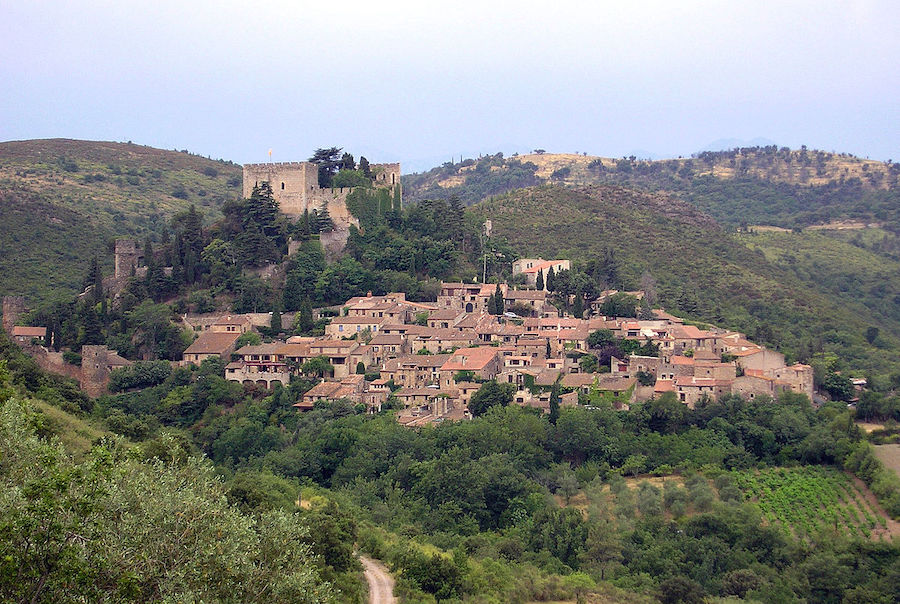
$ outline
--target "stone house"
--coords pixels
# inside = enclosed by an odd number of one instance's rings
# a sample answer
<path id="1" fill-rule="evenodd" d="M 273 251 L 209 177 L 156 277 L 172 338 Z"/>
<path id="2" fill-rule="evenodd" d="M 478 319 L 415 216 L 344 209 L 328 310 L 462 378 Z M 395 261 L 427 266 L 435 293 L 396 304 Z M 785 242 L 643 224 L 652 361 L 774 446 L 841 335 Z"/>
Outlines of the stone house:
<path id="1" fill-rule="evenodd" d="M 440 381 L 440 367 L 452 356 L 448 354 L 439 354 L 437 355 L 409 355 L 389 360 L 385 362 L 381 371 L 381 376 L 393 381 L 397 385 L 407 388 L 420 388 L 432 385 L 438 385 Z"/>
<path id="2" fill-rule="evenodd" d="M 551 267 L 556 274 L 562 270 L 570 270 L 571 264 L 570 260 L 545 260 L 541 258 L 524 258 L 512 262 L 512 274 L 514 277 L 520 274 L 524 276 L 528 285 L 532 287 L 536 285 L 537 276 L 540 273 L 544 282 L 544 288 L 546 291 L 546 280 Z"/>
<path id="3" fill-rule="evenodd" d="M 30 344 L 33 339 L 38 339 L 42 346 L 46 341 L 47 331 L 46 327 L 13 326 L 11 332 L 12 339 L 19 344 Z"/>
<path id="4" fill-rule="evenodd" d="M 325 335 L 331 338 L 338 339 L 356 335 L 367 330 L 370 334 L 375 335 L 386 320 L 382 318 L 373 318 L 366 316 L 348 316 L 344 317 L 335 317 L 325 328 Z"/>
<path id="5" fill-rule="evenodd" d="M 309 344 L 309 353 L 311 358 L 319 356 L 327 357 L 329 362 L 334 368 L 334 379 L 340 379 L 345 378 L 355 372 L 355 363 L 351 368 L 351 354 L 361 345 L 353 340 L 317 340 Z"/>
<path id="6" fill-rule="evenodd" d="M 405 337 L 401 335 L 379 333 L 370 340 L 369 345 L 371 349 L 372 364 L 380 366 L 387 360 L 412 353 L 411 349 Z"/>
<path id="7" fill-rule="evenodd" d="M 241 334 L 239 331 L 221 332 L 211 330 L 201 333 L 198 337 L 183 353 L 182 365 L 195 364 L 199 365 L 204 359 L 217 356 L 228 359 L 230 355 L 235 349 L 235 345 Z"/>
<path id="8" fill-rule="evenodd" d="M 288 385 L 293 372 L 280 353 L 283 344 L 265 344 L 253 346 L 244 346 L 233 353 L 241 358 L 226 365 L 225 374 L 226 379 L 238 382 L 246 386 L 255 384 L 264 388 L 272 388 L 275 382 L 280 382 L 284 387 Z"/>
<path id="9" fill-rule="evenodd" d="M 688 407 L 693 409 L 695 404 L 705 395 L 714 400 L 718 399 L 722 395 L 730 393 L 732 389 L 733 380 L 720 380 L 709 378 L 701 378 L 690 376 L 675 377 L 674 382 L 678 400 L 686 404 Z"/>
<path id="10" fill-rule="evenodd" d="M 495 347 L 477 347 L 456 350 L 439 369 L 440 377 L 440 386 L 447 391 L 455 385 L 454 376 L 460 373 L 468 374 L 480 380 L 490 380 L 495 378 L 500 371 L 501 367 L 500 355 Z"/>

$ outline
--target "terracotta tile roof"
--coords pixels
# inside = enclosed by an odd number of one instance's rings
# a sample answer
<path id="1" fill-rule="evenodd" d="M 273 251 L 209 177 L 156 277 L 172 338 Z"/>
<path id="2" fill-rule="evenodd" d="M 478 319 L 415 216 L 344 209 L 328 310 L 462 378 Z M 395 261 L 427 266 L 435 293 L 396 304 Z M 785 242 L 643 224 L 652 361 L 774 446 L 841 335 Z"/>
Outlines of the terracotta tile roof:
<path id="1" fill-rule="evenodd" d="M 570 373 L 564 376 L 560 382 L 560 385 L 565 387 L 576 388 L 593 385 L 600 374 L 588 373 L 578 373 L 574 374 Z"/>
<path id="2" fill-rule="evenodd" d="M 406 339 L 403 335 L 397 334 L 378 334 L 371 339 L 369 343 L 371 345 L 401 345 L 405 343 Z"/>
<path id="3" fill-rule="evenodd" d="M 478 371 L 483 369 L 496 358 L 498 353 L 496 348 L 490 347 L 478 347 L 472 348 L 459 349 L 453 353 L 450 358 L 441 368 L 442 371 Z"/>
<path id="4" fill-rule="evenodd" d="M 252 321 L 247 317 L 243 315 L 227 315 L 218 318 L 212 325 L 252 325 Z"/>
<path id="5" fill-rule="evenodd" d="M 508 290 L 504 296 L 505 299 L 516 300 L 546 300 L 546 292 L 542 290 Z"/>
<path id="6" fill-rule="evenodd" d="M 184 352 L 184 354 L 222 354 L 231 348 L 235 343 L 241 334 L 237 332 L 203 332 Z"/>
<path id="7" fill-rule="evenodd" d="M 385 319 L 382 317 L 376 318 L 364 316 L 348 316 L 344 317 L 337 317 L 332 319 L 331 324 L 335 325 L 348 324 L 352 325 L 356 324 L 379 325 L 383 323 Z"/>
<path id="8" fill-rule="evenodd" d="M 290 342 L 277 347 L 276 354 L 287 357 L 305 357 L 310 356 L 310 347 L 309 343 L 290 343 Z"/>
<path id="9" fill-rule="evenodd" d="M 657 380 L 654 387 L 654 392 L 657 393 L 667 392 L 671 392 L 675 391 L 675 384 L 674 380 Z"/>
<path id="10" fill-rule="evenodd" d="M 12 334 L 13 336 L 26 337 L 46 337 L 47 328 L 45 327 L 15 326 L 14 325 Z"/>
<path id="11" fill-rule="evenodd" d="M 551 267 L 555 267 L 564 263 L 564 260 L 545 260 L 535 265 L 530 268 L 522 270 L 522 273 L 536 273 L 539 271 L 546 271 Z"/>
<path id="12" fill-rule="evenodd" d="M 703 378 L 691 376 L 682 376 L 676 377 L 675 382 L 677 387 L 711 387 L 728 386 L 732 384 L 734 380 L 721 380 L 710 378 Z"/>
<path id="13" fill-rule="evenodd" d="M 284 345 L 280 343 L 270 343 L 272 344 L 247 345 L 235 351 L 234 353 L 242 356 L 251 355 L 276 355 L 278 352 Z"/>
<path id="14" fill-rule="evenodd" d="M 636 378 L 622 377 L 615 377 L 602 374 L 597 385 L 597 389 L 603 391 L 624 391 L 629 389 L 637 382 Z"/>
<path id="15" fill-rule="evenodd" d="M 696 363 L 692 357 L 688 357 L 679 355 L 675 355 L 670 358 L 670 364 L 675 365 L 693 365 Z"/>

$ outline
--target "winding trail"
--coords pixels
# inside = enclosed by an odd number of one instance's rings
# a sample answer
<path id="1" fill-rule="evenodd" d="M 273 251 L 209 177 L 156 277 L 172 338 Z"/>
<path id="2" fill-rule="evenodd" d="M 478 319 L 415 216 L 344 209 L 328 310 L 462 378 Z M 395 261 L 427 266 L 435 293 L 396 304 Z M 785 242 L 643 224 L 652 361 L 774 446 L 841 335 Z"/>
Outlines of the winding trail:
<path id="1" fill-rule="evenodd" d="M 394 581 L 382 564 L 361 555 L 360 559 L 364 567 L 364 575 L 369 587 L 369 604 L 395 604 L 396 601 L 393 594 Z"/>

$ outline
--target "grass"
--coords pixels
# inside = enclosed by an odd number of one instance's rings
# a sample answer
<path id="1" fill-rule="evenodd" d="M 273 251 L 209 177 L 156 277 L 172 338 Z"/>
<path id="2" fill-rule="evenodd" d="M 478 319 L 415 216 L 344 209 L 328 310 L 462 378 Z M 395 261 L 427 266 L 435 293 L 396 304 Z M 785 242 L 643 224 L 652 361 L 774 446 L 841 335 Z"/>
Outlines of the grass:
<path id="1" fill-rule="evenodd" d="M 891 470 L 900 477 L 900 444 L 887 444 L 883 445 L 878 445 L 874 446 L 875 455 L 887 469 Z"/>
<path id="2" fill-rule="evenodd" d="M 104 436 L 111 436 L 110 432 L 99 428 L 88 422 L 42 400 L 36 399 L 29 399 L 29 404 L 41 415 L 44 431 L 55 435 L 66 450 L 77 460 L 83 459 L 90 450 L 94 442 Z"/>

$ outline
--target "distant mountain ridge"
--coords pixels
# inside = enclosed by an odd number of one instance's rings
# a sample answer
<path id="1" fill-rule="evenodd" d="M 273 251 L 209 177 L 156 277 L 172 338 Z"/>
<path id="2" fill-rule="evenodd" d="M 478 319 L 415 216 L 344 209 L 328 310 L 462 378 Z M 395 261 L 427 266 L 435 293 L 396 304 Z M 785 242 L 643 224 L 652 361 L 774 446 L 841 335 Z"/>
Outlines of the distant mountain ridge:
<path id="1" fill-rule="evenodd" d="M 854 156 L 805 149 L 791 150 L 772 145 L 719 151 L 705 151 L 692 158 L 657 160 L 641 160 L 633 156 L 615 159 L 573 154 L 537 153 L 504 157 L 500 154 L 445 164 L 428 172 L 404 176 L 404 194 L 407 201 L 455 196 L 470 204 L 520 188 L 542 183 L 573 185 L 608 183 L 674 193 L 725 223 L 737 226 L 761 224 L 792 228 L 843 220 L 882 223 L 900 229 L 900 164 L 860 159 Z"/>

